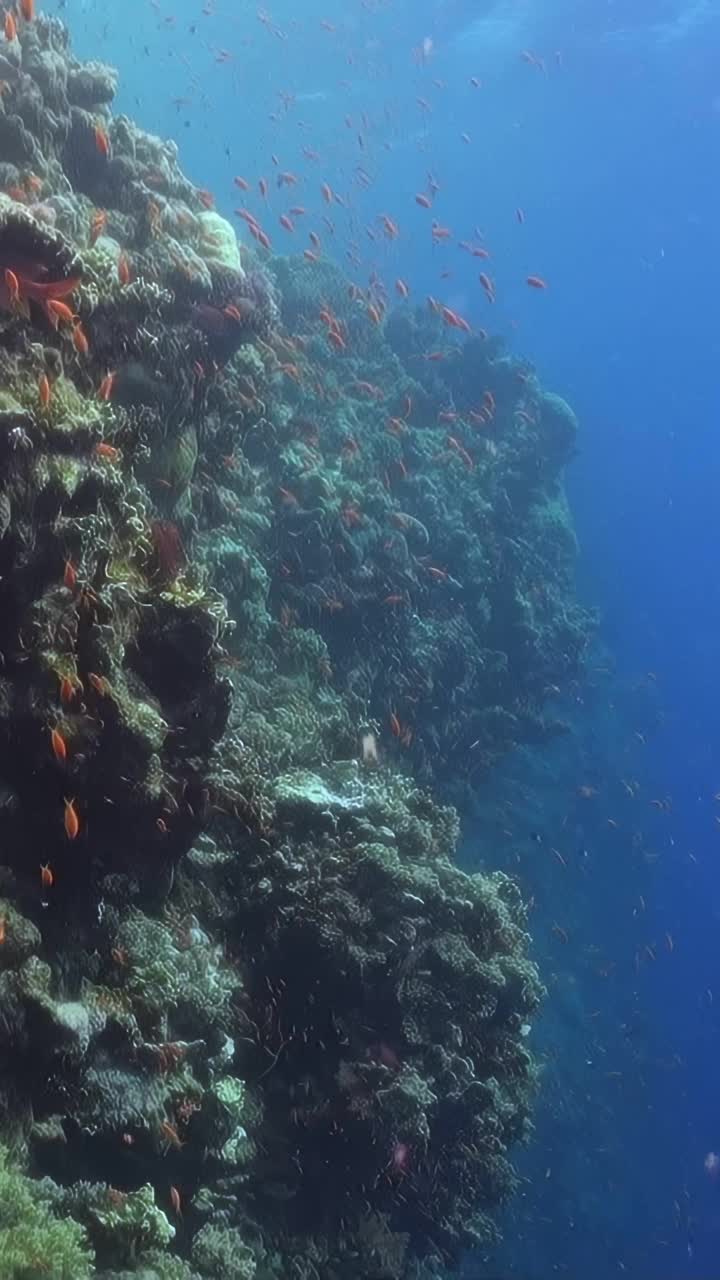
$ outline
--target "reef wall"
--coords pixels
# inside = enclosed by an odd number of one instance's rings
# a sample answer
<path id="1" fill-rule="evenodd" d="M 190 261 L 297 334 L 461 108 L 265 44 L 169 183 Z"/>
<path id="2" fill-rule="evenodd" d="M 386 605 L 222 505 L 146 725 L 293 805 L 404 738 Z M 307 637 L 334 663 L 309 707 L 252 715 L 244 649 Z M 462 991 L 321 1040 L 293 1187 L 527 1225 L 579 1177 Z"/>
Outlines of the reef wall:
<path id="1" fill-rule="evenodd" d="M 0 1275 L 211 1277 L 377 1280 L 436 1274 L 457 1262 L 465 1248 L 493 1239 L 493 1208 L 514 1190 L 510 1148 L 526 1134 L 536 1072 L 524 1038 L 542 994 L 518 891 L 506 875 L 468 876 L 453 865 L 458 818 L 426 789 L 460 796 L 517 742 L 536 742 L 561 728 L 543 718 L 546 699 L 579 670 L 590 623 L 573 598 L 574 537 L 561 482 L 577 429 L 571 410 L 493 338 L 451 340 L 442 307 L 387 312 L 381 287 L 364 294 L 325 261 L 249 250 L 180 169 L 176 149 L 113 113 L 114 70 L 74 59 L 61 22 L 42 16 L 19 24 L 0 46 L 0 1025 Z"/>

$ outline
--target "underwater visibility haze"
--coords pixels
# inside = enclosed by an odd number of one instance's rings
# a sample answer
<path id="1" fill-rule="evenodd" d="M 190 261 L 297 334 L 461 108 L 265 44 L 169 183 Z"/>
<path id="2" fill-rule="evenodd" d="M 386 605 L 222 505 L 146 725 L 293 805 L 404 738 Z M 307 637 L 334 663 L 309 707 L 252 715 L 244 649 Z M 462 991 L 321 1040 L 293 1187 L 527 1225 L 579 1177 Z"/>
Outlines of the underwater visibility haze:
<path id="1" fill-rule="evenodd" d="M 718 625 L 718 175 L 720 10 L 709 0 L 136 0 L 0 0 L 0 1280 L 549 1280 L 720 1280 L 719 917 Z"/>

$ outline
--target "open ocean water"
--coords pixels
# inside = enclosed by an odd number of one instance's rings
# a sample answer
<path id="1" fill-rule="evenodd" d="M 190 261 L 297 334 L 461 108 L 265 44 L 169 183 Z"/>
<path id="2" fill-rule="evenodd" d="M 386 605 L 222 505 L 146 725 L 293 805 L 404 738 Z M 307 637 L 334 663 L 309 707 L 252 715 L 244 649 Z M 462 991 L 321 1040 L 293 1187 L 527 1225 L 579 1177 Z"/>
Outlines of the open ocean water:
<path id="1" fill-rule="evenodd" d="M 527 928 L 547 996 L 523 1034 L 539 1065 L 529 1141 L 512 1152 L 518 1187 L 497 1216 L 503 1240 L 466 1256 L 463 1280 L 720 1280 L 720 971 L 720 736 L 719 628 L 720 342 L 720 6 L 712 0 L 271 0 L 49 0 L 41 8 L 68 23 L 76 55 L 114 64 L 121 78 L 112 111 L 177 144 L 181 167 L 250 246 L 264 229 L 273 255 L 320 253 L 389 309 L 445 307 L 452 341 L 483 330 L 572 406 L 580 427 L 564 480 L 578 544 L 576 596 L 597 620 L 579 672 L 544 691 L 544 712 L 565 728 L 548 742 L 518 744 L 460 792 L 452 776 L 439 780 L 439 793 L 461 805 L 461 866 L 513 877 L 530 905 Z M 457 405 L 447 403 L 448 436 L 456 438 Z M 436 572 L 452 580 L 457 568 L 448 558 Z M 254 229 L 233 213 L 249 210 Z"/>

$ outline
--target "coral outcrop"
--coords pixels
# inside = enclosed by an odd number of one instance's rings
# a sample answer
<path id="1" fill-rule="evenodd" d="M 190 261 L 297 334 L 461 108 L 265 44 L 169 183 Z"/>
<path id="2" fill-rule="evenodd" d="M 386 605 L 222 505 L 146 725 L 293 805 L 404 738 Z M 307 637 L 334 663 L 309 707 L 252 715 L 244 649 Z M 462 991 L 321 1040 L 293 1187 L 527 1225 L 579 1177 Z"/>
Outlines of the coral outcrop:
<path id="1" fill-rule="evenodd" d="M 510 748 L 562 730 L 545 716 L 546 698 L 579 670 L 590 622 L 573 600 L 574 537 L 561 482 L 577 429 L 571 409 L 490 338 L 449 343 L 440 310 L 386 313 L 382 293 L 362 294 L 328 263 L 252 253 L 180 168 L 177 150 L 112 112 L 115 71 L 75 59 L 60 21 L 42 16 L 20 23 L 0 54 L 0 859 L 0 1138 L 11 1153 L 0 1169 L 0 1280 L 36 1274 L 332 1280 L 405 1280 L 454 1266 L 465 1248 L 494 1238 L 493 1210 L 513 1191 L 512 1147 L 526 1135 L 536 1072 L 524 1037 L 542 994 L 518 888 L 503 874 L 468 876 L 453 864 L 458 822 L 446 799 L 461 796 Z"/>

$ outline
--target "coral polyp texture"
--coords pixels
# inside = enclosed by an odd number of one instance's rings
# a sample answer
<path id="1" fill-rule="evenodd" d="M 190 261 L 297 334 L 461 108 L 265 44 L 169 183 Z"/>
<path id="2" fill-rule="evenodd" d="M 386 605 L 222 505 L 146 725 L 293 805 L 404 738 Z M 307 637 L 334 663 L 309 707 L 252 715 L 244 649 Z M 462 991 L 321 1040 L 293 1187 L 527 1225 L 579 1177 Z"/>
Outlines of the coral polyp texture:
<path id="1" fill-rule="evenodd" d="M 111 111 L 117 76 L 107 65 L 76 61 L 62 23 L 39 15 L 3 44 L 0 159 L 0 1278 L 122 1276 L 403 1280 L 454 1266 L 466 1248 L 494 1239 L 493 1211 L 513 1190 L 512 1147 L 526 1135 L 537 1074 L 524 1037 L 542 994 L 518 888 L 502 874 L 468 875 L 453 864 L 458 819 L 447 801 L 465 798 L 507 750 L 563 730 L 545 715 L 546 701 L 579 672 L 591 625 L 572 595 L 575 542 L 561 481 L 577 432 L 572 410 L 494 339 L 449 340 L 438 308 L 383 315 L 383 299 L 363 297 L 332 264 L 250 251 L 179 167 L 177 148 Z"/>

